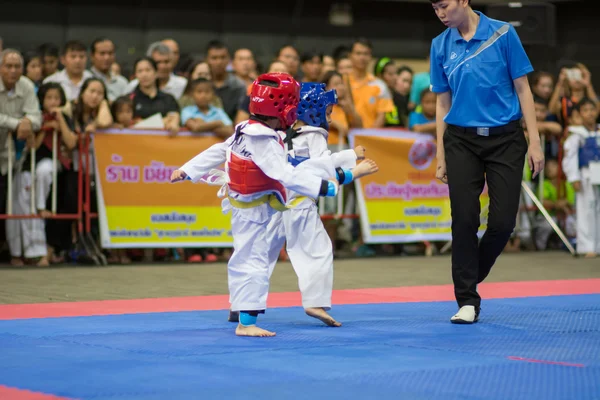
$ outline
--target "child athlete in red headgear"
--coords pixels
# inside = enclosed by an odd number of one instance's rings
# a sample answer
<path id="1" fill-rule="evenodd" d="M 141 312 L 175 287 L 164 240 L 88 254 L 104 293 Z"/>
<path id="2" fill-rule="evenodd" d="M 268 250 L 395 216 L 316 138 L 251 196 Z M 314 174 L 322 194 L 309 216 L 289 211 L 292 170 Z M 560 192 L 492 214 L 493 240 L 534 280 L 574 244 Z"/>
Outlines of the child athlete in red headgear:
<path id="1" fill-rule="evenodd" d="M 286 188 L 313 198 L 320 196 L 336 196 L 338 185 L 336 179 L 324 180 L 287 164 L 283 140 L 277 130 L 285 130 L 296 121 L 300 86 L 290 75 L 281 73 L 262 74 L 255 80 L 250 97 L 250 119 L 237 125 L 233 136 L 223 143 L 214 145 L 191 160 L 172 174 L 171 181 L 175 182 L 187 179 L 197 182 L 214 168 L 225 162 L 227 178 L 227 198 L 223 201 L 225 210 L 232 209 L 232 229 L 234 252 L 228 263 L 228 276 L 231 310 L 240 312 L 236 334 L 240 336 L 275 336 L 274 332 L 267 331 L 256 326 L 257 316 L 265 311 L 269 285 L 269 244 L 267 238 L 267 229 L 272 217 L 279 211 L 284 211 L 286 202 Z"/>

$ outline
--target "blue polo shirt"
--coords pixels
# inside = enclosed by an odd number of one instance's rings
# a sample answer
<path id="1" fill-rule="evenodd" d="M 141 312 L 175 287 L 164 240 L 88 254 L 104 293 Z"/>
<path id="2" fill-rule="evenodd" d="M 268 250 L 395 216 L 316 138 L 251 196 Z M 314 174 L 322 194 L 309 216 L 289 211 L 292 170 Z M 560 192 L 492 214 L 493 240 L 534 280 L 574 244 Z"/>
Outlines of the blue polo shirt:
<path id="1" fill-rule="evenodd" d="M 444 119 L 445 123 L 466 127 L 492 127 L 505 125 L 511 121 L 520 119 L 522 115 L 520 104 L 513 81 L 533 71 L 530 61 L 513 26 L 506 22 L 491 19 L 476 11 L 480 18 L 475 34 L 469 42 L 465 41 L 456 28 L 448 28 L 432 41 L 430 59 L 431 90 L 436 93 L 451 92 L 452 104 L 449 113 Z"/>
<path id="2" fill-rule="evenodd" d="M 206 114 L 199 110 L 199 108 L 195 105 L 184 107 L 181 113 L 181 124 L 184 126 L 188 119 L 200 118 L 206 123 L 210 122 L 221 121 L 225 125 L 232 125 L 232 121 L 223 109 L 210 105 L 208 110 Z"/>

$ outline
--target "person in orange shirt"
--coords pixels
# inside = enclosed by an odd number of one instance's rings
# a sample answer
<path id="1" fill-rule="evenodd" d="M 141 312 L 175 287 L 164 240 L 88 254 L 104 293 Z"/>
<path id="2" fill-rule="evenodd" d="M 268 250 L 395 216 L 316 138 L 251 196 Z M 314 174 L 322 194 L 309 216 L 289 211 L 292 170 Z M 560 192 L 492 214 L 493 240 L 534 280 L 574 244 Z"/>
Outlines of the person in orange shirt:
<path id="1" fill-rule="evenodd" d="M 353 66 L 352 72 L 348 76 L 355 107 L 362 120 L 364 128 L 381 128 L 385 126 L 385 113 L 394 111 L 394 107 L 392 96 L 386 83 L 366 71 L 372 58 L 372 45 L 367 39 L 359 39 L 353 43 L 351 50 L 350 56 Z"/>

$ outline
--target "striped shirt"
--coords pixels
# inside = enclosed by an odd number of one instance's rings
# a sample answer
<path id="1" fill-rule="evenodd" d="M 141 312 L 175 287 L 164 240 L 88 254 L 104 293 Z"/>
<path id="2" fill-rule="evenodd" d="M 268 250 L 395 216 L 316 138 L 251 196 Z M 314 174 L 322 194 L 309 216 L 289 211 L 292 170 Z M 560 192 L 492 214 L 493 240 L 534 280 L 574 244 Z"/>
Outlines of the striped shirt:
<path id="1" fill-rule="evenodd" d="M 22 75 L 12 90 L 7 90 L 2 79 L 0 79 L 0 173 L 5 176 L 8 171 L 8 161 L 9 153 L 8 140 L 10 131 L 14 133 L 13 137 L 16 137 L 16 130 L 20 120 L 24 117 L 28 118 L 32 124 L 33 131 L 36 132 L 41 128 L 41 114 L 40 107 L 33 83 L 27 78 Z M 15 159 L 14 144 L 10 156 L 14 162 Z"/>

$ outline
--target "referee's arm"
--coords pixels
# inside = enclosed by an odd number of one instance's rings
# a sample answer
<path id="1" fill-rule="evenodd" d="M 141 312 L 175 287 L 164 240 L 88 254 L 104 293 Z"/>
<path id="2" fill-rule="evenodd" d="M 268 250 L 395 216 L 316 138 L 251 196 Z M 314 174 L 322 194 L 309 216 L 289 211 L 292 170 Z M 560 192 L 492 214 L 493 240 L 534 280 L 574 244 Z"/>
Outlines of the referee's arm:
<path id="1" fill-rule="evenodd" d="M 430 55 L 430 63 L 431 91 L 437 94 L 436 105 L 436 135 L 437 139 L 436 156 L 438 165 L 436 175 L 443 183 L 447 183 L 446 169 L 445 164 L 445 154 L 443 138 L 447 125 L 444 120 L 450 110 L 452 103 L 452 95 L 449 83 L 441 61 L 438 56 L 437 43 L 432 43 Z"/>
<path id="2" fill-rule="evenodd" d="M 440 93 L 437 94 L 436 105 L 436 123 L 437 145 L 437 153 L 436 155 L 438 159 L 444 159 L 445 155 L 443 140 L 443 137 L 447 127 L 447 125 L 444 119 L 449 112 L 452 102 L 450 90 L 446 92 Z"/>

